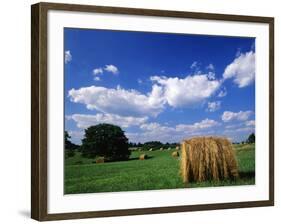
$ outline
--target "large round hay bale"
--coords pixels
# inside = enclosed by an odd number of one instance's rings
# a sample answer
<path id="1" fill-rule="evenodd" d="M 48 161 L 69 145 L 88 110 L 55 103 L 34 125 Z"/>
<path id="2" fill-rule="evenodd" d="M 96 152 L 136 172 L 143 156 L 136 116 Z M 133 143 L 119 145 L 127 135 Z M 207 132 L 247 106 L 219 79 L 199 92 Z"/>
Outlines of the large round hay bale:
<path id="1" fill-rule="evenodd" d="M 139 160 L 144 160 L 148 158 L 149 157 L 145 154 L 141 154 L 139 157 Z"/>
<path id="2" fill-rule="evenodd" d="M 233 149 L 231 144 L 228 139 L 224 138 L 214 137 L 198 137 L 182 141 L 181 150 L 181 173 L 184 183 L 195 182 L 200 182 L 208 180 L 212 180 L 216 181 L 225 179 L 230 178 L 234 179 L 234 178 L 238 177 L 238 168 L 237 163 Z"/>
<path id="3" fill-rule="evenodd" d="M 176 150 L 179 150 L 181 148 L 178 146 L 176 146 Z"/>
<path id="4" fill-rule="evenodd" d="M 174 157 L 179 157 L 179 152 L 178 151 L 174 151 L 174 153 L 173 151 L 171 155 Z"/>
<path id="5" fill-rule="evenodd" d="M 150 148 L 149 151 L 153 151 L 153 148 Z"/>

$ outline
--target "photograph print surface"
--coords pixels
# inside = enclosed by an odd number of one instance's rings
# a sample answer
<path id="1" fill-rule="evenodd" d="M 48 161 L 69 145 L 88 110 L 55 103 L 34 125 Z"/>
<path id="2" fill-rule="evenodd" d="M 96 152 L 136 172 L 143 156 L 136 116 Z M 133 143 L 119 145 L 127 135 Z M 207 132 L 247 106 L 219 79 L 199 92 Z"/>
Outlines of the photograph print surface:
<path id="1" fill-rule="evenodd" d="M 65 119 L 64 142 L 65 167 L 64 194 L 152 190 L 186 188 L 251 185 L 255 183 L 255 38 L 163 33 L 64 28 L 64 115 Z"/>

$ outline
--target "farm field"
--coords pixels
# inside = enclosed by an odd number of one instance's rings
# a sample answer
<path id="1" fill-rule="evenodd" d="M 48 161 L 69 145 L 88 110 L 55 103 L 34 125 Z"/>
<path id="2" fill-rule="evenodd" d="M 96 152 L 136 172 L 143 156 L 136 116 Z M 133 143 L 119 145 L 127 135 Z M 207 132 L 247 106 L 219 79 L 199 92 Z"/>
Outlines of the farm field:
<path id="1" fill-rule="evenodd" d="M 180 158 L 175 158 L 171 156 L 172 152 L 176 149 L 159 151 L 133 151 L 128 161 L 110 162 L 96 164 L 93 159 L 83 158 L 79 152 L 76 152 L 73 157 L 65 159 L 65 194 L 86 193 L 109 192 L 127 191 L 150 190 L 169 189 L 189 187 L 209 187 L 218 186 L 241 185 L 250 185 L 255 184 L 255 144 L 246 144 L 242 145 L 233 145 L 239 168 L 239 179 L 235 180 L 229 180 L 214 182 L 209 181 L 198 183 L 191 183 L 187 186 L 184 185 L 179 174 Z M 139 160 L 139 156 L 144 153 L 148 155 L 148 159 L 144 160 Z"/>

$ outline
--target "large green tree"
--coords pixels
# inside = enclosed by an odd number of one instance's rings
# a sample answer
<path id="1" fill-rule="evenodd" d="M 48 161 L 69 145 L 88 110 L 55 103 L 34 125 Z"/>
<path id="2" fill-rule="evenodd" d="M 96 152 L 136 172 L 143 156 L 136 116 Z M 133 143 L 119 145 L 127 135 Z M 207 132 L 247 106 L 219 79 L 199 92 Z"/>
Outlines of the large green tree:
<path id="1" fill-rule="evenodd" d="M 85 132 L 84 138 L 82 141 L 82 154 L 87 157 L 93 157 L 101 156 L 105 158 L 105 160 L 111 161 L 126 160 L 130 157 L 130 152 L 128 146 L 128 140 L 124 133 L 124 131 L 118 126 L 113 125 L 109 124 L 97 124 L 99 125 L 92 126 L 86 129 Z"/>

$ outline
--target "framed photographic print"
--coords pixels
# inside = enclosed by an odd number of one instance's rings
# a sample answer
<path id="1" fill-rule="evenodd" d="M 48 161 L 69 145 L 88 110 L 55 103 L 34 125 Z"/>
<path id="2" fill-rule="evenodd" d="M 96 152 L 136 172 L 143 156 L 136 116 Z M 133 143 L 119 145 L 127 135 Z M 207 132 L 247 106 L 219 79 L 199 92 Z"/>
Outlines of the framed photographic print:
<path id="1" fill-rule="evenodd" d="M 51 220 L 131 215 L 264 206 L 272 206 L 274 202 L 274 18 L 262 17 L 125 8 L 47 3 L 39 3 L 32 6 L 32 192 L 32 218 L 42 221 Z"/>

